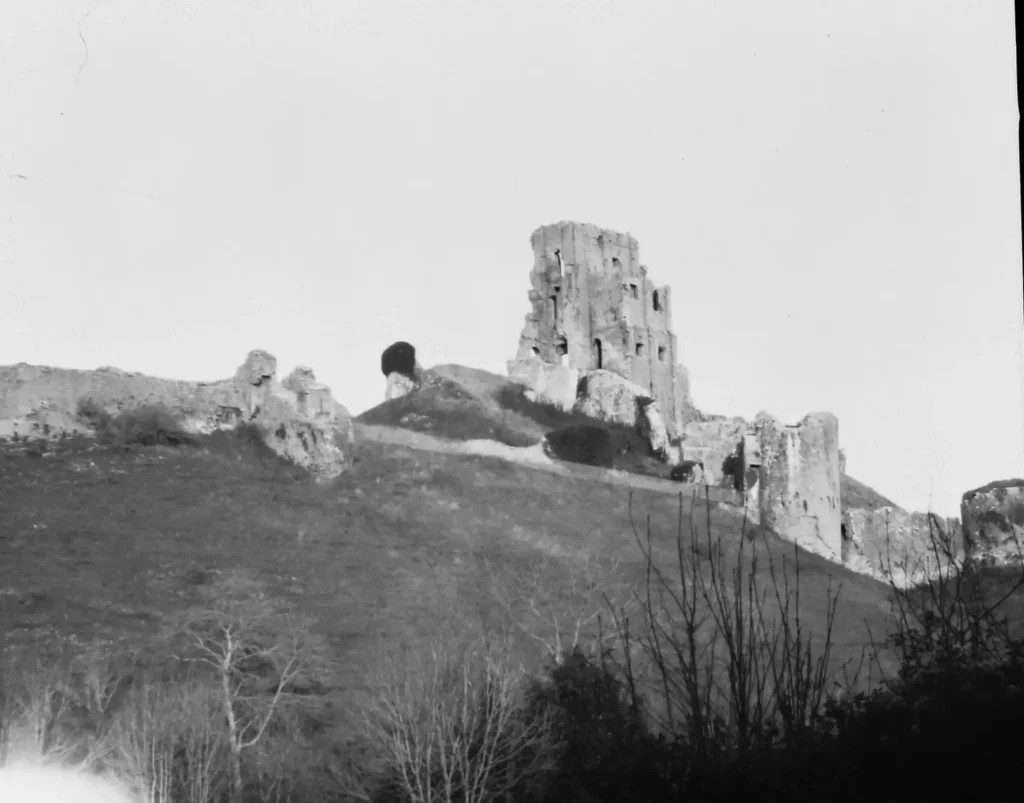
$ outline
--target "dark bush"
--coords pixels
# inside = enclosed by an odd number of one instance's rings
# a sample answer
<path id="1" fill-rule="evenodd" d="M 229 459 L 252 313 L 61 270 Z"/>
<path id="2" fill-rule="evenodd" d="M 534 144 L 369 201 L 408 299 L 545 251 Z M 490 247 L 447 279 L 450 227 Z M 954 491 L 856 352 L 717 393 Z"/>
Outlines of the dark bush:
<path id="1" fill-rule="evenodd" d="M 704 469 L 702 461 L 689 460 L 685 460 L 677 466 L 673 466 L 670 473 L 670 479 L 677 482 L 688 483 L 694 481 L 695 471 L 698 467 L 702 473 Z"/>
<path id="2" fill-rule="evenodd" d="M 170 446 L 195 445 L 196 439 L 182 428 L 179 418 L 171 411 L 162 405 L 147 405 L 112 415 L 91 399 L 84 399 L 79 402 L 76 412 L 79 421 L 93 429 L 99 442 L 104 445 L 119 448 L 129 448 L 140 446 L 166 445 Z"/>
<path id="3" fill-rule="evenodd" d="M 552 431 L 546 435 L 552 455 L 561 460 L 606 468 L 613 467 L 619 451 L 614 437 L 607 427 L 585 424 L 577 424 Z"/>
<path id="4" fill-rule="evenodd" d="M 554 714 L 554 737 L 563 747 L 561 760 L 551 779 L 546 801 L 578 800 L 577 790 L 581 788 L 601 801 L 666 801 L 674 799 L 671 793 L 679 789 L 676 776 L 684 764 L 670 745 L 654 736 L 645 725 L 643 714 L 615 671 L 576 648 L 564 653 L 557 665 L 546 667 L 544 683 L 536 682 L 527 689 L 527 703 L 530 708 L 545 708 Z"/>
<path id="5" fill-rule="evenodd" d="M 704 684 L 712 683 L 711 666 L 692 637 L 705 614 L 677 595 L 678 612 L 651 637 L 654 616 L 671 616 L 664 603 L 646 603 L 643 634 L 619 630 L 620 663 L 594 662 L 575 652 L 547 673 L 549 684 L 527 697 L 555 708 L 566 749 L 558 772 L 554 799 L 662 801 L 768 799 L 798 801 L 937 800 L 1019 800 L 1019 757 L 1024 747 L 1024 645 L 1010 631 L 1009 619 L 994 612 L 1010 595 L 1024 590 L 1024 574 L 1000 579 L 1000 592 L 983 599 L 971 572 L 955 564 L 948 576 L 923 588 L 901 591 L 895 586 L 894 632 L 885 642 L 901 651 L 900 672 L 869 691 L 833 697 L 828 689 L 828 646 L 833 626 L 829 618 L 824 651 L 812 659 L 811 641 L 793 640 L 794 631 L 766 629 L 743 631 L 749 645 L 768 644 L 773 652 L 730 652 L 729 679 L 742 671 L 771 679 L 755 696 L 757 720 L 746 719 L 746 738 L 718 711 L 704 707 Z M 664 740 L 654 737 L 636 690 L 640 680 L 630 645 L 640 643 L 651 658 L 668 694 L 689 704 L 676 706 L 672 736 Z M 725 588 L 728 569 L 712 551 L 709 525 L 706 551 L 691 542 L 682 587 L 707 591 L 702 565 L 708 565 L 714 588 Z M 750 610 L 759 611 L 756 596 L 732 597 L 716 618 L 723 628 L 738 628 Z M 783 621 L 790 617 L 788 580 L 770 570 Z M 735 645 L 740 631 L 725 629 Z M 703 600 L 714 607 L 716 598 L 713 591 Z"/>
<path id="6" fill-rule="evenodd" d="M 607 423 L 578 412 L 564 410 L 549 402 L 532 400 L 526 397 L 524 386 L 511 383 L 502 387 L 496 394 L 496 399 L 502 408 L 523 415 L 546 429 L 555 430 L 577 425 L 601 427 L 610 432 L 615 442 L 615 450 L 618 457 L 616 467 L 639 473 L 651 473 L 643 463 L 652 456 L 649 442 L 635 428 L 613 423 Z"/>
<path id="7" fill-rule="evenodd" d="M 549 402 L 531 400 L 525 396 L 526 388 L 516 383 L 510 383 L 501 387 L 494 396 L 502 408 L 518 413 L 544 427 L 550 429 L 555 429 L 575 424 L 593 424 L 595 420 L 583 414 L 564 410 Z"/>
<path id="8" fill-rule="evenodd" d="M 411 379 L 416 379 L 415 372 L 416 360 L 415 347 L 404 341 L 398 341 L 383 350 L 381 357 L 381 366 L 382 372 L 386 377 L 392 373 L 399 373 Z"/>
<path id="9" fill-rule="evenodd" d="M 740 454 L 734 452 L 726 457 L 723 462 L 721 467 L 723 479 L 723 484 L 732 485 L 737 491 L 742 491 L 744 482 L 742 466 L 742 459 Z"/>

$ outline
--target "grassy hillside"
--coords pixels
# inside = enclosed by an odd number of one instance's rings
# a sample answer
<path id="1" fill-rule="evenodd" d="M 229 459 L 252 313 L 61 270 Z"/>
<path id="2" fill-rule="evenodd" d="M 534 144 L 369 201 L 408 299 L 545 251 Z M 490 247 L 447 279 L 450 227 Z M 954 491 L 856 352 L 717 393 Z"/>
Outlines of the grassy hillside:
<path id="1" fill-rule="evenodd" d="M 880 640 L 891 628 L 889 587 L 813 555 L 800 553 L 773 533 L 745 527 L 739 508 L 670 492 L 653 480 L 570 466 L 551 472 L 489 457 L 429 450 L 430 437 L 388 439 L 388 427 L 359 423 L 351 471 L 327 487 L 277 458 L 249 436 L 223 433 L 178 446 L 108 446 L 72 439 L 45 450 L 27 444 L 0 444 L 0 691 L 6 691 L 5 665 L 42 646 L 115 659 L 138 679 L 145 669 L 169 678 L 168 648 L 179 624 L 240 592 L 247 609 L 307 623 L 297 633 L 317 645 L 313 673 L 301 676 L 291 704 L 245 772 L 274 787 L 265 770 L 277 757 L 316 792 L 291 799 L 329 801 L 338 790 L 341 757 L 359 729 L 366 700 L 381 692 L 381 666 L 428 667 L 440 636 L 498 638 L 509 650 L 503 665 L 541 673 L 549 648 L 606 634 L 614 615 L 635 617 L 653 569 L 672 573 L 681 555 L 688 553 L 699 576 L 725 569 L 720 590 L 728 601 L 748 584 L 731 573 L 741 549 L 748 556 L 747 571 L 764 590 L 784 576 L 799 587 L 800 634 L 818 651 L 830 637 L 831 650 L 822 683 L 857 667 L 872 636 Z M 490 421 L 482 396 L 442 383 L 432 402 L 436 416 L 456 401 Z M 630 672 L 642 691 L 658 685 L 657 667 L 637 656 Z M 772 626 L 791 621 L 769 593 L 760 612 Z M 895 653 L 884 648 L 878 659 L 889 674 L 896 669 Z M 838 605 L 830 614 L 830 599 L 838 587 Z M 54 658 L 41 662 L 46 677 Z M 728 681 L 719 663 L 716 680 Z M 642 618 L 629 620 L 642 633 Z"/>
<path id="2" fill-rule="evenodd" d="M 329 488 L 319 487 L 274 458 L 250 453 L 248 444 L 99 451 L 64 443 L 53 456 L 33 457 L 8 444 L 0 454 L 0 627 L 8 635 L 8 647 L 59 633 L 77 641 L 139 643 L 155 632 L 159 620 L 192 601 L 196 586 L 213 583 L 220 573 L 240 570 L 276 597 L 315 615 L 331 642 L 344 687 L 358 686 L 359 656 L 378 638 L 416 644 L 455 609 L 473 619 L 509 616 L 504 604 L 514 597 L 516 610 L 546 589 L 570 587 L 574 572 L 609 573 L 604 584 L 623 594 L 634 585 L 643 566 L 632 532 L 649 516 L 657 553 L 671 559 L 678 525 L 678 496 L 637 490 L 631 503 L 626 489 L 571 476 L 559 476 L 491 458 L 426 452 L 372 441 L 356 446 L 353 470 Z M 841 613 L 842 657 L 849 657 L 865 643 L 864 622 L 884 628 L 886 590 L 882 585 L 810 555 L 802 556 L 809 616 L 823 617 L 826 575 L 842 579 L 846 601 Z M 740 541 L 740 522 L 734 511 L 711 504 L 713 534 L 733 552 Z M 770 535 L 777 560 L 792 563 L 792 548 Z M 600 603 L 584 594 L 557 603 L 570 607 Z M 703 522 L 703 504 L 685 499 L 682 516 L 688 519 L 693 503 Z M 536 659 L 536 639 L 525 639 L 521 647 Z M 549 637 L 551 628 L 538 619 L 536 634 Z"/>

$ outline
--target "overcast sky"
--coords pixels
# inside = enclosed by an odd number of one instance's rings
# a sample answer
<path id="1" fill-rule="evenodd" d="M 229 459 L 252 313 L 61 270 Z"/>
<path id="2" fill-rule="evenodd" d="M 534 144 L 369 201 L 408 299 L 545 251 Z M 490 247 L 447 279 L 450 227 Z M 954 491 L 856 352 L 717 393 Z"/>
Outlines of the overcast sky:
<path id="1" fill-rule="evenodd" d="M 228 377 L 252 347 L 273 352 L 282 372 L 308 364 L 354 414 L 383 400 L 380 351 L 398 338 L 413 342 L 423 365 L 454 362 L 504 373 L 529 308 L 530 234 L 539 225 L 573 219 L 633 234 L 654 282 L 672 285 L 674 327 L 698 408 L 748 418 L 763 409 L 793 422 L 814 409 L 836 413 L 850 473 L 907 507 L 957 515 L 960 494 L 989 480 L 1024 475 L 1024 345 L 1013 5 L 1008 1 L 664 2 L 415 2 L 308 0 L 3 0 L 0 4 L 0 364 L 24 362 L 82 368 L 110 365 L 167 377 L 202 380 Z"/>

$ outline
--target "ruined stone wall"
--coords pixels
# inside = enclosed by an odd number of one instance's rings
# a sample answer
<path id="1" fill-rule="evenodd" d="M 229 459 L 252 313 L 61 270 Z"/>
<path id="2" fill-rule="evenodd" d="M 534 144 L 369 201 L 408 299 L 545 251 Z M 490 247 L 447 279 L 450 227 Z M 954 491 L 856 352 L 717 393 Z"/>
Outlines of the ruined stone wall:
<path id="1" fill-rule="evenodd" d="M 213 382 L 192 382 L 166 379 L 104 367 L 93 371 L 29 365 L 0 366 L 0 440 L 35 439 L 54 440 L 69 434 L 91 434 L 90 424 L 78 416 L 80 402 L 86 401 L 112 415 L 152 405 L 167 408 L 175 414 L 183 430 L 197 434 L 232 428 L 243 422 L 255 423 L 271 450 L 309 470 L 320 479 L 330 479 L 342 473 L 347 459 L 341 447 L 354 441 L 352 419 L 345 407 L 335 400 L 328 386 L 318 382 L 312 370 L 301 365 L 282 381 L 277 381 L 277 360 L 271 355 L 259 349 L 251 351 L 231 378 Z"/>
<path id="2" fill-rule="evenodd" d="M 761 524 L 775 531 L 804 548 L 838 562 L 842 559 L 842 517 L 840 491 L 838 419 L 830 413 L 811 413 L 797 425 L 785 425 L 761 412 L 753 423 L 759 450 L 760 469 L 756 492 Z M 745 443 L 745 453 L 751 450 Z M 747 489 L 749 499 L 753 489 Z"/>
<path id="3" fill-rule="evenodd" d="M 1024 560 L 1024 479 L 1011 479 L 991 483 L 963 494 L 961 504 L 962 534 L 963 550 L 968 561 L 986 566 L 1020 565 Z"/>
<path id="4" fill-rule="evenodd" d="M 657 286 L 647 278 L 647 268 L 639 263 L 637 239 L 625 234 L 575 222 L 564 222 L 538 228 L 531 237 L 534 259 L 529 296 L 532 308 L 526 318 L 515 360 L 508 362 L 511 376 L 523 375 L 523 364 L 536 360 L 585 372 L 601 369 L 609 370 L 652 392 L 674 437 L 682 427 L 681 417 L 689 402 L 689 378 L 680 379 L 676 339 L 671 330 L 671 297 L 669 287 Z"/>
<path id="5" fill-rule="evenodd" d="M 727 457 L 737 451 L 737 445 L 741 442 L 748 427 L 748 423 L 739 417 L 701 422 L 689 422 L 683 427 L 681 446 L 683 460 L 696 460 L 703 464 L 705 475 L 709 484 L 720 485 L 725 481 L 724 466 Z"/>
<path id="6" fill-rule="evenodd" d="M 898 507 L 884 506 L 875 509 L 849 508 L 843 511 L 842 563 L 855 571 L 883 578 L 890 572 L 913 578 L 934 577 L 938 570 L 948 570 L 950 558 L 962 558 L 959 520 L 944 518 L 931 513 L 909 512 Z"/>
<path id="7" fill-rule="evenodd" d="M 0 368 L 0 439 L 15 436 L 40 437 L 50 430 L 69 432 L 83 431 L 83 427 L 76 419 L 77 403 L 86 397 L 112 413 L 147 405 L 161 405 L 181 411 L 187 422 L 200 411 L 223 409 L 227 418 L 230 411 L 246 409 L 248 404 L 231 380 L 203 383 L 163 379 L 104 367 L 94 371 L 22 364 Z"/>

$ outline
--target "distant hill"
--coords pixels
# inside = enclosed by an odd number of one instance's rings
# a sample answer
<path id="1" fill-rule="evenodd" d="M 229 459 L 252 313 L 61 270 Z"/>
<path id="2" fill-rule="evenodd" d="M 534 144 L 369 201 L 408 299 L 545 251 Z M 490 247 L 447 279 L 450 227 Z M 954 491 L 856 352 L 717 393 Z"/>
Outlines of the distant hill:
<path id="1" fill-rule="evenodd" d="M 841 503 L 844 508 L 861 508 L 871 510 L 887 507 L 899 508 L 901 507 L 868 486 L 845 474 L 841 474 L 840 481 L 840 493 Z"/>

